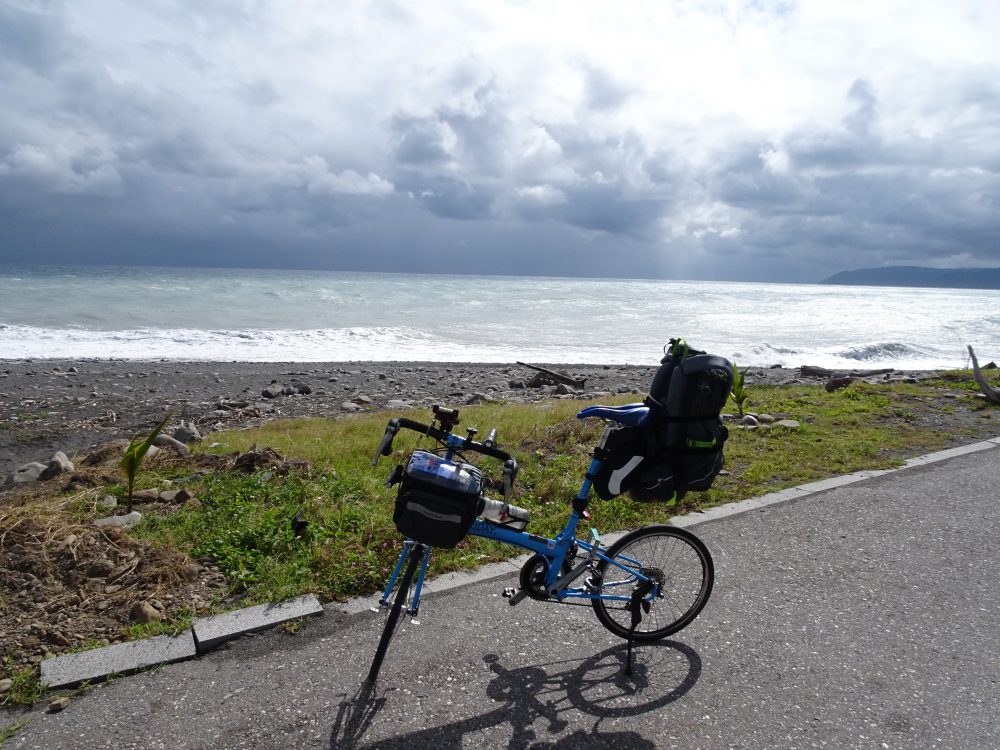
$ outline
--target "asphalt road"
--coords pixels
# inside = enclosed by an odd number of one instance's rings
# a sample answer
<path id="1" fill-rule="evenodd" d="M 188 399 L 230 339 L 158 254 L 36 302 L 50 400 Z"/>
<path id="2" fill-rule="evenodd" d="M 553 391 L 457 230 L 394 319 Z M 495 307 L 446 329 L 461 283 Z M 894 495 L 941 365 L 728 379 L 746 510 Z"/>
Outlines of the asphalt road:
<path id="1" fill-rule="evenodd" d="M 994 449 L 895 473 L 694 527 L 715 555 L 717 577 L 713 596 L 701 617 L 671 640 L 640 648 L 634 676 L 623 675 L 624 643 L 601 628 L 589 607 L 554 606 L 528 600 L 512 609 L 499 594 L 516 576 L 473 584 L 424 598 L 419 625 L 406 623 L 392 643 L 377 688 L 369 696 L 359 690 L 380 631 L 381 615 L 329 612 L 295 635 L 278 631 L 234 642 L 206 656 L 92 688 L 59 714 L 34 713 L 9 748 L 445 748 L 624 749 L 633 748 L 831 748 L 1000 749 L 1000 576 L 995 569 L 1000 529 L 1000 445 Z"/>

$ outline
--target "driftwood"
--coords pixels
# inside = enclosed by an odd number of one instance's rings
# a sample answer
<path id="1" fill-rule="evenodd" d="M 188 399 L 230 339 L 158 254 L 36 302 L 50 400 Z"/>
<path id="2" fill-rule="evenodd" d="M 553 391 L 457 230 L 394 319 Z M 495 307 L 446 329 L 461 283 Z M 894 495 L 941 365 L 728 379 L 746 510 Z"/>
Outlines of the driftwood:
<path id="1" fill-rule="evenodd" d="M 858 378 L 871 377 L 889 374 L 896 371 L 892 368 L 868 370 L 838 371 L 816 366 L 803 365 L 799 368 L 801 377 L 831 378 L 837 376 L 842 376 Z"/>
<path id="2" fill-rule="evenodd" d="M 565 374 L 556 372 L 537 366 L 518 361 L 517 364 L 527 367 L 538 372 L 542 375 L 546 376 L 553 381 L 546 384 L 555 384 L 562 383 L 580 389 L 585 387 L 586 380 L 574 378 Z M 536 375 L 533 382 L 539 385 L 544 384 L 546 378 Z"/>
<path id="3" fill-rule="evenodd" d="M 985 397 L 992 403 L 1000 404 L 1000 389 L 994 387 L 989 384 L 982 372 L 975 354 L 971 345 L 967 346 L 972 363 L 975 380 L 980 387 Z"/>

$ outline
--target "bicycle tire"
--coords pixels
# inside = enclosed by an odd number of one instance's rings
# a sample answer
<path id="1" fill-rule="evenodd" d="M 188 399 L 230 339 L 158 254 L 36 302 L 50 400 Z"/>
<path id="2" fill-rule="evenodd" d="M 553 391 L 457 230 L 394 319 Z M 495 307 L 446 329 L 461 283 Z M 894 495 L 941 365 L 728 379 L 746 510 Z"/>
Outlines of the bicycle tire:
<path id="1" fill-rule="evenodd" d="M 631 632 L 631 612 L 626 609 L 627 602 L 598 599 L 591 600 L 596 616 L 603 626 L 616 635 L 636 641 L 655 641 L 681 630 L 694 620 L 708 601 L 714 581 L 714 565 L 708 549 L 700 539 L 686 529 L 665 525 L 651 525 L 628 533 L 609 548 L 606 557 L 629 569 L 641 568 L 660 583 L 660 591 L 649 612 L 645 612 L 635 632 Z M 627 597 L 634 589 L 632 574 L 602 559 L 598 564 L 592 579 L 594 586 L 603 592 L 612 587 L 620 587 L 619 594 Z M 628 562 L 618 557 L 626 557 L 636 562 Z"/>
<path id="2" fill-rule="evenodd" d="M 418 544 L 413 547 L 409 554 L 406 568 L 398 584 L 389 613 L 380 638 L 366 681 L 371 683 L 375 681 L 380 670 L 389 645 L 399 621 L 401 613 L 406 601 L 413 578 L 424 554 L 425 549 L 423 545 Z"/>

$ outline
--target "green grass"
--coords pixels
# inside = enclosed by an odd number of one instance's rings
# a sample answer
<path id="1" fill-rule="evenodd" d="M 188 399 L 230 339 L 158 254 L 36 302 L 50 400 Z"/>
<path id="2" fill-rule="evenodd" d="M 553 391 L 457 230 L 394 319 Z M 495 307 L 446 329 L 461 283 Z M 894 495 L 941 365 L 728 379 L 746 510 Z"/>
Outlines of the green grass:
<path id="1" fill-rule="evenodd" d="M 11 689 L 5 694 L 0 705 L 6 706 L 17 705 L 31 705 L 45 695 L 46 689 L 40 680 L 37 669 L 33 668 L 28 668 L 13 672 L 10 676 L 12 683 Z"/>
<path id="2" fill-rule="evenodd" d="M 369 462 L 390 414 L 367 414 L 334 420 L 308 419 L 271 423 L 259 428 L 218 434 L 219 452 L 245 451 L 255 444 L 271 446 L 286 456 L 308 459 L 313 470 L 280 477 L 267 472 L 248 475 L 220 472 L 205 479 L 195 491 L 199 500 L 168 515 L 150 517 L 136 532 L 197 556 L 210 555 L 230 579 L 234 591 L 245 603 L 264 602 L 313 591 L 327 598 L 345 598 L 380 589 L 397 556 L 401 540 L 391 520 L 395 490 L 383 487 L 385 476 L 414 448 L 429 442 L 408 430 L 396 437 L 393 454 L 374 469 Z M 952 386 L 952 382 L 923 385 L 874 386 L 858 383 L 831 394 L 816 386 L 772 387 L 754 386 L 752 396 L 755 412 L 796 419 L 802 428 L 742 430 L 731 425 L 726 450 L 727 471 L 708 492 L 688 494 L 677 507 L 635 503 L 626 496 L 590 504 L 594 523 L 604 532 L 668 520 L 674 514 L 742 499 L 833 475 L 898 465 L 904 457 L 943 447 L 964 437 L 941 429 L 933 419 L 950 408 L 976 409 L 971 396 L 943 404 L 935 389 Z M 602 425 L 594 420 L 576 421 L 574 415 L 584 404 L 578 401 L 558 400 L 535 405 L 485 404 L 463 408 L 461 427 L 497 428 L 501 446 L 515 454 L 521 467 L 514 502 L 531 510 L 531 531 L 550 536 L 563 526 Z M 515 550 L 471 537 L 452 550 L 436 550 L 432 565 L 435 573 L 474 566 L 515 554 Z M 309 522 L 307 533 L 296 537 L 289 522 L 301 508 Z M 500 477 L 500 463 L 484 457 L 477 461 L 493 477 Z M 635 395 L 604 399 L 611 404 L 635 401 Z M 423 422 L 430 414 L 416 409 L 409 416 Z M 498 481 L 488 487 L 489 496 L 500 496 Z"/>
<path id="3" fill-rule="evenodd" d="M 157 622 L 143 623 L 135 623 L 125 627 L 123 633 L 127 640 L 137 640 L 162 635 L 177 635 L 190 628 L 194 616 L 192 612 L 186 608 L 182 608 L 172 619 Z"/>
<path id="4" fill-rule="evenodd" d="M 6 727 L 0 729 L 0 745 L 13 738 L 29 723 L 30 719 L 24 719 Z"/>

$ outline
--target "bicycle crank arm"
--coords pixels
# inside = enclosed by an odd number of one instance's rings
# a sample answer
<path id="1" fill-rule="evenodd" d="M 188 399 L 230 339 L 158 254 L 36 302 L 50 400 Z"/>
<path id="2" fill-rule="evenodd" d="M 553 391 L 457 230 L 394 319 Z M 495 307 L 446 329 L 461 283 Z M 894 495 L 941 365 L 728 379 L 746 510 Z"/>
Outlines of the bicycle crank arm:
<path id="1" fill-rule="evenodd" d="M 515 606 L 528 596 L 528 592 L 524 589 L 520 589 L 516 590 L 512 588 L 505 588 L 503 592 L 504 598 L 507 598 L 510 606 Z"/>

